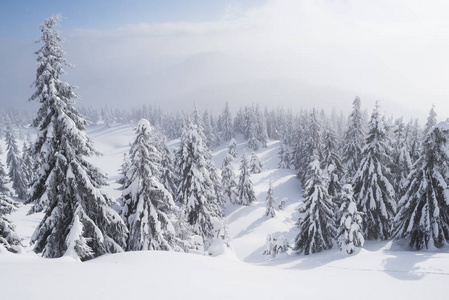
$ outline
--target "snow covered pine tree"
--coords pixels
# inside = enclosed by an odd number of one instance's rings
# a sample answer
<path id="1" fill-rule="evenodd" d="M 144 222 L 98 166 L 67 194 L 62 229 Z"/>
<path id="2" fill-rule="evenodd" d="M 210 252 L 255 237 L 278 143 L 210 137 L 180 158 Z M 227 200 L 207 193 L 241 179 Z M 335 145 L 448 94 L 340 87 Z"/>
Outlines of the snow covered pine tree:
<path id="1" fill-rule="evenodd" d="M 340 196 L 342 203 L 340 210 L 342 213 L 342 217 L 341 217 L 337 235 L 337 242 L 341 251 L 345 250 L 348 254 L 352 254 L 355 250 L 356 247 L 362 247 L 364 243 L 364 238 L 362 232 L 362 224 L 363 220 L 361 214 L 357 211 L 357 207 L 355 202 L 353 198 L 353 190 L 351 184 L 346 184 L 342 187 L 341 196 Z"/>
<path id="2" fill-rule="evenodd" d="M 16 193 L 19 198 L 26 200 L 27 196 L 28 188 L 28 183 L 26 179 L 26 174 L 24 170 L 24 166 L 17 144 L 14 134 L 13 134 L 11 126 L 8 124 L 6 128 L 6 134 L 5 136 L 7 148 L 7 166 L 9 169 L 9 176 L 12 183 L 12 187 Z M 30 168 L 33 166 L 29 166 Z"/>
<path id="3" fill-rule="evenodd" d="M 44 44 L 36 53 L 38 66 L 35 83 L 36 91 L 29 99 L 38 101 L 41 105 L 32 125 L 38 129 L 38 135 L 33 148 L 39 167 L 31 190 L 29 202 L 34 204 L 29 213 L 45 210 L 45 216 L 36 229 L 31 239 L 36 253 L 41 253 L 45 257 L 54 258 L 66 255 L 85 260 L 107 253 L 123 251 L 127 230 L 123 220 L 112 208 L 112 200 L 101 193 L 100 189 L 105 183 L 105 176 L 82 157 L 99 154 L 84 131 L 87 122 L 72 105 L 76 96 L 73 86 L 66 82 L 62 82 L 59 78 L 64 72 L 63 66 L 70 66 L 63 56 L 64 52 L 61 47 L 62 38 L 56 28 L 60 20 L 59 15 L 46 18 L 40 27 L 43 36 L 38 40 Z"/>
<path id="4" fill-rule="evenodd" d="M 394 189 L 389 180 L 391 176 L 389 169 L 387 167 L 390 163 L 391 159 L 389 155 L 391 151 L 387 142 L 387 135 L 383 120 L 379 113 L 379 106 L 377 103 L 369 124 L 369 131 L 362 154 L 362 159 L 358 170 L 353 180 L 355 198 L 357 202 L 358 210 L 364 213 L 364 237 L 368 240 L 384 240 L 389 238 L 393 219 L 396 211 L 396 206 Z"/>
<path id="5" fill-rule="evenodd" d="M 212 180 L 208 167 L 211 156 L 205 144 L 203 135 L 198 126 L 187 120 L 183 128 L 180 147 L 177 152 L 176 161 L 180 178 L 177 195 L 177 201 L 183 206 L 182 209 L 187 216 L 187 220 L 192 226 L 195 233 L 202 237 L 206 248 L 210 245 L 214 237 L 219 236 L 219 231 L 224 228 L 219 200 L 216 193 L 215 184 Z"/>
<path id="6" fill-rule="evenodd" d="M 168 191 L 160 182 L 161 170 L 161 155 L 156 147 L 157 141 L 152 131 L 150 124 L 147 119 L 141 119 L 138 124 L 136 132 L 136 137 L 129 152 L 129 163 L 123 180 L 122 193 L 124 204 L 122 215 L 129 230 L 126 249 L 130 251 L 143 250 L 182 250 L 178 244 L 172 221 L 174 219 L 176 207 L 174 203 L 171 195 Z"/>
<path id="7" fill-rule="evenodd" d="M 249 164 L 245 154 L 243 154 L 242 157 L 240 169 L 241 170 L 237 189 L 238 191 L 238 204 L 247 205 L 251 205 L 256 199 L 252 183 L 250 179 Z"/>
<path id="8" fill-rule="evenodd" d="M 359 97 L 356 97 L 353 102 L 353 109 L 349 117 L 348 122 L 348 127 L 344 135 L 343 142 L 343 151 L 342 161 L 346 164 L 348 180 L 352 180 L 356 173 L 361 160 L 362 150 L 364 143 L 364 137 L 365 135 L 363 127 L 362 116 L 360 109 L 361 109 L 361 102 Z"/>
<path id="9" fill-rule="evenodd" d="M 410 247 L 413 247 L 419 250 L 423 248 L 435 247 L 439 248 L 445 245 L 449 242 L 449 195 L 447 191 L 448 184 L 447 174 L 449 174 L 449 157 L 447 153 L 449 125 L 445 122 L 441 122 L 434 126 L 432 130 L 428 132 L 427 136 L 423 144 L 420 157 L 414 165 L 408 178 L 405 193 L 402 197 L 399 203 L 399 211 L 395 218 L 393 234 L 396 239 L 407 239 Z"/>
<path id="10" fill-rule="evenodd" d="M 230 147 L 226 154 L 222 164 L 221 174 L 222 180 L 223 191 L 224 201 L 228 201 L 234 204 L 238 202 L 237 197 L 237 185 L 233 168 L 232 164 L 233 160 L 233 156 L 229 151 Z"/>
<path id="11" fill-rule="evenodd" d="M 20 252 L 22 247 L 21 244 L 21 239 L 18 234 L 14 231 L 14 227 L 11 222 L 7 219 L 6 215 L 7 215 L 16 210 L 17 204 L 12 201 L 11 199 L 7 198 L 5 194 L 0 190 L 0 254 L 3 248 L 11 252 L 15 253 Z"/>
<path id="12" fill-rule="evenodd" d="M 308 173 L 310 177 L 305 184 L 304 193 L 304 202 L 299 211 L 303 216 L 298 220 L 298 224 L 300 231 L 295 240 L 294 250 L 298 250 L 306 255 L 323 251 L 332 248 L 336 230 L 333 212 L 333 206 L 331 198 L 327 192 L 327 188 L 322 177 L 322 173 L 317 155 L 312 155 Z"/>

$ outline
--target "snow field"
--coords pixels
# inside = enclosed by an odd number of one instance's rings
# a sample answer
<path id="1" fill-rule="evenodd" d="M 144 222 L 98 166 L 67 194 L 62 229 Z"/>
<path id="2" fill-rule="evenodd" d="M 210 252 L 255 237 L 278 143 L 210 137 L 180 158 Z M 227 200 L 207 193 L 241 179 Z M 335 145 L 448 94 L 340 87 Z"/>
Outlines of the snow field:
<path id="1" fill-rule="evenodd" d="M 448 249 L 421 251 L 401 251 L 400 247 L 389 242 L 366 242 L 365 246 L 352 255 L 334 249 L 309 256 L 286 253 L 273 258 L 262 254 L 268 234 L 282 234 L 291 242 L 298 232 L 295 224 L 299 215 L 297 211 L 301 194 L 300 185 L 294 170 L 277 169 L 279 141 L 270 141 L 267 147 L 256 152 L 264 166 L 262 173 L 251 175 L 257 200 L 250 206 L 228 205 L 225 212 L 228 228 L 230 249 L 224 248 L 223 244 L 217 243 L 210 246 L 215 257 L 171 252 L 144 251 L 106 255 L 81 264 L 69 257 L 57 259 L 44 259 L 33 253 L 27 243 L 43 214 L 25 215 L 30 206 L 22 206 L 9 217 L 16 224 L 16 231 L 24 237 L 25 252 L 20 254 L 0 252 L 0 299 L 31 299 L 35 300 L 68 299 L 136 299 L 144 298 L 163 299 L 298 299 L 344 299 L 350 297 L 359 297 L 363 299 L 448 299 L 447 283 L 449 279 L 449 256 Z M 88 159 L 109 175 L 109 185 L 103 189 L 110 196 L 117 197 L 121 194 L 117 189 L 118 170 L 123 162 L 123 154 L 127 152 L 134 137 L 133 125 L 115 125 L 111 128 L 95 127 L 88 128 L 87 135 L 94 141 L 96 148 L 104 155 Z M 283 211 L 276 210 L 275 218 L 265 217 L 265 198 L 271 178 L 276 202 L 289 198 Z M 242 138 L 237 138 L 239 156 L 234 161 L 234 171 L 237 176 L 241 153 L 245 152 L 249 156 L 253 152 L 247 148 Z M 219 168 L 226 152 L 227 144 L 213 151 L 214 163 Z M 171 141 L 170 147 L 176 146 L 178 141 Z M 1 159 L 5 163 L 5 153 Z"/>

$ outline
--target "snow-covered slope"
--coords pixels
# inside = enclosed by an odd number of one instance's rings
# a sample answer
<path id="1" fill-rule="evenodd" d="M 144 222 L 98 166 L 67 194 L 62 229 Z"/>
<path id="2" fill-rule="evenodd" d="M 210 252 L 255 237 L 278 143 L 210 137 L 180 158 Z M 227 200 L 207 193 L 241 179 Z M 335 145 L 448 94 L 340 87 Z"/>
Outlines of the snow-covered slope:
<path id="1" fill-rule="evenodd" d="M 0 253 L 0 299 L 128 299 L 141 298 L 164 299 L 288 299 L 341 299 L 349 297 L 367 299 L 447 299 L 448 293 L 445 283 L 449 280 L 449 254 L 447 249 L 439 252 L 425 251 L 403 251 L 397 246 L 392 247 L 391 242 L 367 242 L 364 248 L 350 256 L 333 249 L 322 253 L 306 256 L 293 253 L 283 254 L 274 258 L 262 255 L 267 234 L 283 234 L 290 242 L 296 235 L 297 208 L 300 198 L 300 186 L 293 170 L 277 169 L 279 142 L 271 141 L 267 148 L 259 150 L 257 154 L 264 165 L 263 173 L 252 175 L 257 201 L 248 207 L 229 205 L 226 210 L 230 249 L 218 244 L 213 245 L 215 256 L 207 256 L 168 252 L 134 252 L 108 255 L 83 263 L 77 262 L 67 257 L 59 259 L 44 259 L 37 256 L 28 247 L 23 254 Z M 91 161 L 109 175 L 109 185 L 104 191 L 115 198 L 121 193 L 117 189 L 118 170 L 134 136 L 133 128 L 129 125 L 116 125 L 108 129 L 97 127 L 89 128 L 88 133 L 103 156 L 92 158 Z M 25 215 L 29 207 L 23 205 L 11 217 L 27 245 L 31 235 L 42 215 Z M 277 210 L 275 218 L 265 217 L 265 196 L 271 179 L 276 200 L 287 199 L 285 208 L 281 211 Z M 213 151 L 215 163 L 220 166 L 226 150 L 226 144 Z M 244 152 L 250 153 L 242 139 L 237 139 L 239 156 Z M 236 159 L 233 166 L 237 175 L 240 160 Z M 170 146 L 176 146 L 177 141 L 171 141 Z"/>

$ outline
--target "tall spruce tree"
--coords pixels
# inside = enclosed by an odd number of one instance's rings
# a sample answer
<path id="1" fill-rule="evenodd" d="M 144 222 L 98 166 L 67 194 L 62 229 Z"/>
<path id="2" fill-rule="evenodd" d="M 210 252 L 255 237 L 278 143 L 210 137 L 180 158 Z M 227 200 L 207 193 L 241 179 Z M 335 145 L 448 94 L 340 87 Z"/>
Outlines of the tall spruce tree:
<path id="1" fill-rule="evenodd" d="M 406 239 L 411 247 L 419 250 L 424 248 L 435 247 L 439 248 L 445 245 L 449 242 L 449 196 L 447 189 L 449 182 L 447 178 L 449 171 L 448 136 L 449 124 L 443 122 L 434 126 L 432 130 L 428 132 L 427 136 L 423 144 L 420 157 L 414 165 L 412 170 L 408 177 L 408 183 L 404 194 L 399 203 L 399 211 L 395 219 L 393 233 L 396 239 Z"/>
<path id="2" fill-rule="evenodd" d="M 321 171 L 318 156 L 314 154 L 311 157 L 308 174 L 310 176 L 305 185 L 303 193 L 304 196 L 303 205 L 299 210 L 302 215 L 297 224 L 300 231 L 295 240 L 294 249 L 304 253 L 306 255 L 327 250 L 333 247 L 333 242 L 336 233 L 336 229 L 333 212 L 333 204 L 331 198 L 328 193 Z"/>
<path id="3" fill-rule="evenodd" d="M 32 125 L 38 129 L 38 136 L 33 148 L 33 152 L 38 161 L 39 169 L 32 187 L 29 202 L 34 204 L 30 212 L 45 210 L 45 214 L 30 240 L 34 245 L 34 251 L 45 257 L 53 258 L 68 255 L 85 260 L 107 253 L 123 251 L 127 229 L 119 215 L 111 207 L 113 201 L 100 192 L 100 188 L 106 184 L 105 177 L 98 169 L 84 159 L 84 157 L 98 154 L 84 130 L 87 122 L 72 105 L 77 96 L 74 91 L 75 88 L 68 83 L 60 80 L 60 76 L 64 74 L 63 66 L 70 66 L 64 57 L 64 52 L 61 47 L 62 38 L 56 28 L 60 20 L 60 16 L 53 16 L 44 20 L 41 26 L 42 36 L 39 41 L 44 45 L 36 52 L 38 67 L 34 84 L 36 91 L 29 100 L 38 101 L 41 105 Z"/>
<path id="4" fill-rule="evenodd" d="M 141 119 L 138 124 L 136 132 L 136 137 L 129 152 L 129 164 L 124 177 L 122 188 L 122 196 L 124 204 L 122 215 L 129 230 L 126 249 L 130 251 L 145 250 L 182 250 L 178 243 L 172 219 L 174 219 L 176 207 L 171 194 L 160 182 L 162 168 L 161 163 L 161 154 L 157 147 L 158 142 L 155 134 L 153 134 L 150 124 L 147 119 Z"/>
<path id="5" fill-rule="evenodd" d="M 241 160 L 239 181 L 237 189 L 238 191 L 238 198 L 239 204 L 250 206 L 256 199 L 253 187 L 253 184 L 250 177 L 249 163 L 244 153 Z"/>
<path id="6" fill-rule="evenodd" d="M 357 172 L 353 180 L 355 198 L 357 202 L 358 210 L 364 213 L 364 235 L 367 240 L 375 240 L 379 239 L 384 240 L 390 237 L 391 224 L 396 211 L 396 206 L 394 188 L 390 182 L 391 174 L 388 167 L 391 162 L 390 154 L 391 150 L 387 142 L 387 136 L 383 119 L 380 115 L 379 110 L 379 106 L 377 103 L 369 123 L 369 132 L 367 136 L 365 145 L 363 149 L 361 162 Z"/>
<path id="7" fill-rule="evenodd" d="M 19 235 L 15 231 L 15 227 L 7 217 L 12 212 L 16 210 L 17 204 L 10 199 L 0 190 L 0 253 L 2 252 L 2 248 L 14 253 L 20 252 L 22 248 L 21 245 L 21 239 Z"/>
<path id="8" fill-rule="evenodd" d="M 365 135 L 363 125 L 363 119 L 361 110 L 361 102 L 359 97 L 356 97 L 353 102 L 353 108 L 348 120 L 348 127 L 344 135 L 343 141 L 342 158 L 343 163 L 346 165 L 347 171 L 348 180 L 350 181 L 355 175 L 359 167 L 362 155 L 362 150 L 364 143 L 364 137 Z"/>
<path id="9" fill-rule="evenodd" d="M 310 170 L 309 165 L 310 161 L 310 157 L 314 154 L 318 156 L 318 160 L 322 160 L 323 155 L 322 148 L 322 129 L 317 110 L 313 109 L 309 116 L 308 121 L 309 121 L 305 128 L 304 132 L 303 141 L 304 139 L 303 146 L 299 158 L 299 165 L 300 169 L 297 175 L 300 179 L 302 184 L 305 184 L 309 177 L 308 171 Z"/>
<path id="10" fill-rule="evenodd" d="M 209 171 L 211 156 L 205 144 L 203 136 L 198 126 L 187 120 L 184 126 L 181 138 L 181 143 L 176 156 L 176 163 L 180 179 L 177 192 L 177 200 L 181 205 L 183 210 L 187 216 L 187 220 L 192 227 L 195 233 L 202 237 L 206 248 L 212 241 L 213 237 L 218 236 L 218 231 L 222 229 L 223 225 L 222 217 L 219 200 L 215 188 L 215 184 L 211 179 L 211 175 Z"/>
<path id="11" fill-rule="evenodd" d="M 12 183 L 12 187 L 18 197 L 22 199 L 26 200 L 27 196 L 28 188 L 28 183 L 26 179 L 26 174 L 24 170 L 24 166 L 17 144 L 15 137 L 9 124 L 8 124 L 6 128 L 6 132 L 5 136 L 7 148 L 7 166 L 9 170 L 8 175 Z"/>

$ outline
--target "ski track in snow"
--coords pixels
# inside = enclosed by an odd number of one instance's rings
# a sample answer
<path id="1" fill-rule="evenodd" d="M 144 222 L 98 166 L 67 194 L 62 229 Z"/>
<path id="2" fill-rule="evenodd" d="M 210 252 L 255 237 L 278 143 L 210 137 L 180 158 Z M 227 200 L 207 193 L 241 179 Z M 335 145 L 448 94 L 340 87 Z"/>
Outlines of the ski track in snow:
<path id="1" fill-rule="evenodd" d="M 440 251 L 404 251 L 393 249 L 391 241 L 375 242 L 369 241 L 353 255 L 347 255 L 335 249 L 307 256 L 292 252 L 281 254 L 274 258 L 262 255 L 267 234 L 283 234 L 291 244 L 298 232 L 295 224 L 299 216 L 297 211 L 301 198 L 301 187 L 293 169 L 277 169 L 279 141 L 270 141 L 267 147 L 256 152 L 264 167 L 261 173 L 251 175 L 257 200 L 250 206 L 227 205 L 224 213 L 228 224 L 229 242 L 231 249 L 225 249 L 216 258 L 190 254 L 146 251 L 106 255 L 85 263 L 79 263 L 68 257 L 57 259 L 44 259 L 34 254 L 28 244 L 34 229 L 42 218 L 42 214 L 27 215 L 30 205 L 22 205 L 9 217 L 16 225 L 16 230 L 24 239 L 25 252 L 21 254 L 0 253 L 0 299 L 110 299 L 141 298 L 144 294 L 157 299 L 279 299 L 304 297 L 308 299 L 339 299 L 351 294 L 367 299 L 422 299 L 430 295 L 434 299 L 446 299 L 448 294 L 446 285 L 449 268 L 449 254 L 447 248 Z M 88 158 L 92 163 L 108 174 L 109 185 L 102 190 L 114 198 L 121 196 L 118 189 L 119 169 L 134 137 L 133 125 L 115 125 L 110 128 L 96 126 L 88 128 L 87 133 L 103 156 Z M 283 199 L 288 199 L 283 210 L 276 210 L 275 218 L 265 217 L 265 199 L 270 179 L 273 186 L 276 205 Z M 248 148 L 240 135 L 236 140 L 238 156 L 233 162 L 234 172 L 238 177 L 241 154 L 245 152 L 249 156 L 253 151 Z M 212 152 L 214 164 L 220 169 L 228 144 L 224 143 Z M 170 147 L 177 147 L 179 140 L 168 142 Z M 5 152 L 1 159 L 5 163 Z M 172 288 L 174 281 L 177 288 Z"/>

